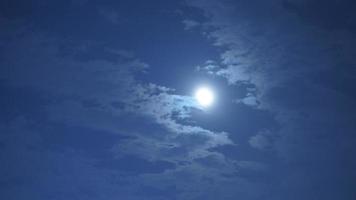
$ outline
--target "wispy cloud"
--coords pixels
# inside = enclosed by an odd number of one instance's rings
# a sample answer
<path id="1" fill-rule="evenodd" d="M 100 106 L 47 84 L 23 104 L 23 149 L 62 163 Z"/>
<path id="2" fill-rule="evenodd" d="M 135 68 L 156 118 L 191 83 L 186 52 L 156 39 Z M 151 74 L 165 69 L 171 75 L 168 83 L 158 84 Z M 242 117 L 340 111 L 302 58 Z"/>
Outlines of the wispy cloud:
<path id="1" fill-rule="evenodd" d="M 188 19 L 186 19 L 181 22 L 184 24 L 184 28 L 185 30 L 189 30 L 196 27 L 200 25 L 200 23 L 196 21 Z"/>
<path id="2" fill-rule="evenodd" d="M 198 111 L 202 108 L 193 97 L 178 94 L 174 89 L 152 83 L 146 83 L 136 80 L 136 74 L 143 73 L 148 70 L 148 65 L 124 50 L 113 50 L 103 49 L 109 54 L 115 55 L 117 59 L 108 60 L 98 57 L 84 60 L 80 58 L 81 53 L 61 55 L 59 47 L 62 41 L 53 40 L 37 35 L 29 35 L 4 44 L 4 47 L 8 48 L 6 59 L 1 61 L 1 78 L 8 84 L 20 87 L 25 86 L 51 96 L 52 101 L 43 106 L 48 117 L 46 124 L 57 123 L 70 127 L 85 127 L 91 130 L 98 130 L 121 135 L 128 139 L 120 140 L 109 151 L 115 156 L 109 161 L 99 161 L 101 168 L 106 170 L 111 169 L 101 165 L 120 162 L 116 160 L 131 155 L 130 159 L 140 159 L 149 166 L 157 162 L 173 163 L 186 171 L 195 169 L 199 159 L 217 157 L 216 162 L 230 169 L 231 173 L 237 168 L 225 158 L 223 154 L 217 152 L 213 149 L 220 146 L 235 144 L 230 140 L 228 132 L 210 130 L 200 126 L 184 122 L 184 120 L 192 120 L 192 111 Z M 199 163 L 199 169 L 210 168 L 209 164 Z M 85 48 L 76 48 L 75 51 L 88 51 L 89 46 Z M 165 167 L 156 176 L 164 175 Z M 12 59 L 11 55 L 20 54 L 16 59 Z M 139 170 L 136 174 L 145 174 L 144 170 Z M 220 172 L 214 170 L 214 176 L 218 176 Z M 47 76 L 39 76 L 43 73 Z M 116 170 L 120 173 L 120 167 Z"/>
<path id="3" fill-rule="evenodd" d="M 246 142 L 253 148 L 274 154 L 278 158 L 267 161 L 273 165 L 275 169 L 269 168 L 269 173 L 276 175 L 273 180 L 282 180 L 285 184 L 286 176 L 289 183 L 307 191 L 313 185 L 325 185 L 324 181 L 326 176 L 337 182 L 341 183 L 331 175 L 323 172 L 338 170 L 332 163 L 339 163 L 339 157 L 336 152 L 344 148 L 330 147 L 336 144 L 334 139 L 339 132 L 336 127 L 341 127 L 346 135 L 336 143 L 341 146 L 349 144 L 346 138 L 355 138 L 350 136 L 356 126 L 344 122 L 350 120 L 354 114 L 344 114 L 349 112 L 346 108 L 354 110 L 354 95 L 350 95 L 345 89 L 350 83 L 346 75 L 339 76 L 335 71 L 349 72 L 354 71 L 345 66 L 354 66 L 356 62 L 352 58 L 354 50 L 350 48 L 349 43 L 354 44 L 355 40 L 349 25 L 326 20 L 330 16 L 329 12 L 324 12 L 317 8 L 322 4 L 335 14 L 335 21 L 339 20 L 337 9 L 343 8 L 348 14 L 345 5 L 353 6 L 349 2 L 338 5 L 319 1 L 287 1 L 291 4 L 262 1 L 254 1 L 258 7 L 253 4 L 227 1 L 213 1 L 197 0 L 187 3 L 204 11 L 205 15 L 210 21 L 206 22 L 205 26 L 211 27 L 211 31 L 205 32 L 206 36 L 213 40 L 213 44 L 223 49 L 217 64 L 219 68 L 212 70 L 200 70 L 203 72 L 224 78 L 228 84 L 237 88 L 242 85 L 254 88 L 253 92 L 246 88 L 245 97 L 239 98 L 236 102 L 273 113 L 279 127 L 274 130 L 260 130 L 256 135 L 249 137 Z M 284 198 L 285 194 L 272 194 L 272 198 Z M 301 180 L 310 180 L 311 185 L 305 186 Z M 277 173 L 273 171 L 287 165 L 288 167 Z M 336 90 L 331 87 L 339 84 L 345 85 Z M 291 164 L 299 163 L 297 170 L 289 166 Z M 285 193 L 289 195 L 290 190 L 289 186 L 283 189 Z M 345 28 L 343 33 L 339 33 L 337 26 Z M 333 26 L 332 31 L 325 29 L 325 25 Z M 324 168 L 328 169 L 320 173 L 316 168 Z M 343 193 L 343 189 L 338 187 L 338 194 Z M 329 151 L 327 158 L 322 155 Z M 315 174 L 308 177 L 304 174 Z M 342 55 L 337 51 L 343 51 Z M 304 19 L 304 23 L 299 20 Z M 325 81 L 315 81 L 321 79 Z M 334 117 L 336 112 L 338 117 Z M 255 188 L 260 186 L 251 186 Z"/>

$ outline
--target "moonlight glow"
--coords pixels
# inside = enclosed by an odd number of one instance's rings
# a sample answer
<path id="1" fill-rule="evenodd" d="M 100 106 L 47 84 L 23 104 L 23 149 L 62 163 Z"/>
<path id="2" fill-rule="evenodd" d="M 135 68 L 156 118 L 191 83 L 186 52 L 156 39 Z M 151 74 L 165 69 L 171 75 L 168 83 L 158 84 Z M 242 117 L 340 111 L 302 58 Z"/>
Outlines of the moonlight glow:
<path id="1" fill-rule="evenodd" d="M 199 103 L 201 105 L 205 107 L 209 106 L 213 103 L 214 99 L 214 95 L 212 91 L 209 88 L 203 87 L 197 90 L 195 94 L 195 97 Z"/>

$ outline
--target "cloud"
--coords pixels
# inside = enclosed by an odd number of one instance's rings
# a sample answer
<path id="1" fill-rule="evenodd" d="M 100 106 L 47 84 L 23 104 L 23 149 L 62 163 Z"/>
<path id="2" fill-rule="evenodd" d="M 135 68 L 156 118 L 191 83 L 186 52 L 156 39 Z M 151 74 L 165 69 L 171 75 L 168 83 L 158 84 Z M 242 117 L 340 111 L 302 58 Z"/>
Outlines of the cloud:
<path id="1" fill-rule="evenodd" d="M 200 25 L 200 23 L 196 21 L 188 19 L 186 19 L 181 22 L 184 24 L 184 28 L 185 30 L 189 30 L 194 28 Z"/>
<path id="2" fill-rule="evenodd" d="M 203 64 L 205 65 L 199 66 L 196 67 L 196 71 L 200 72 L 204 72 L 210 75 L 216 75 L 216 74 L 220 69 L 220 68 L 216 62 L 212 60 L 208 60 Z"/>
<path id="3" fill-rule="evenodd" d="M 185 125 L 181 124 L 176 120 L 189 118 L 192 109 L 200 109 L 200 107 L 192 97 L 173 94 L 174 90 L 169 88 L 151 83 L 143 84 L 136 82 L 134 74 L 139 73 L 147 68 L 145 63 L 133 58 L 124 57 L 124 59 L 113 62 L 102 60 L 78 61 L 69 56 L 61 58 L 56 55 L 57 50 L 54 42 L 44 39 L 29 37 L 16 42 L 17 47 L 24 50 L 23 56 L 15 61 L 10 59 L 3 61 L 3 79 L 11 84 L 21 86 L 26 85 L 44 91 L 61 99 L 54 104 L 47 105 L 47 109 L 50 114 L 49 118 L 55 121 L 60 121 L 71 124 L 80 124 L 94 128 L 98 128 L 113 131 L 120 127 L 115 124 L 115 119 L 119 120 L 126 114 L 133 113 L 151 118 L 158 124 L 165 127 L 167 131 L 179 135 L 183 134 L 188 135 L 200 135 L 207 138 L 200 148 L 210 148 L 217 145 L 232 144 L 225 132 L 216 133 L 197 126 Z M 119 109 L 112 108 L 112 103 L 119 101 L 124 105 Z M 6 44 L 10 47 L 9 54 L 17 49 L 10 50 L 16 44 Z M 88 106 L 82 102 L 96 102 L 92 106 Z M 47 74 L 41 79 L 37 79 L 40 73 Z M 28 55 L 26 49 L 34 49 L 34 51 Z M 27 65 L 37 67 L 26 68 L 23 63 Z M 16 72 L 21 71 L 24 73 L 11 73 L 11 71 Z M 141 136 L 147 134 L 143 132 Z M 38 58 L 34 61 L 33 57 Z M 11 66 L 12 70 L 7 69 Z M 119 54 L 116 56 L 123 56 Z"/>
<path id="4" fill-rule="evenodd" d="M 281 187 L 281 191 L 277 193 L 273 192 L 268 194 L 268 198 L 277 199 L 291 198 L 288 194 L 293 193 L 296 189 L 306 191 L 295 198 L 311 198 L 311 192 L 320 198 L 332 199 L 338 196 L 354 196 L 351 190 L 345 191 L 341 184 L 345 181 L 349 183 L 353 182 L 350 178 L 338 179 L 343 172 L 338 173 L 340 165 L 356 165 L 345 151 L 345 145 L 351 148 L 349 140 L 356 141 L 352 133 L 355 128 L 350 121 L 354 116 L 354 104 L 355 96 L 350 93 L 350 85 L 354 85 L 349 80 L 347 73 L 355 74 L 351 66 L 355 66 L 355 60 L 350 58 L 354 55 L 354 48 L 350 48 L 350 44 L 356 44 L 350 22 L 346 22 L 344 12 L 348 13 L 353 6 L 350 2 L 292 1 L 287 4 L 277 2 L 256 1 L 246 4 L 241 2 L 196 0 L 188 2 L 189 5 L 202 10 L 208 20 L 204 26 L 212 28 L 204 33 L 212 43 L 223 50 L 217 63 L 218 69 L 214 69 L 213 75 L 224 78 L 229 85 L 239 89 L 243 86 L 255 88 L 255 91 L 245 91 L 245 96 L 236 101 L 254 106 L 259 102 L 258 109 L 267 111 L 273 115 L 278 124 L 273 133 L 261 132 L 254 136 L 247 137 L 247 143 L 252 147 L 258 150 L 274 149 L 271 151 L 259 151 L 265 156 L 269 155 L 268 159 L 258 158 L 264 162 L 268 162 L 273 167 L 268 169 L 269 175 L 273 176 L 271 184 L 278 188 L 281 183 L 289 187 Z M 329 193 L 310 191 L 312 187 L 331 188 Z M 264 190 L 257 185 L 251 187 L 262 194 Z M 307 187 L 301 180 L 306 180 L 310 183 Z M 350 171 L 344 172 L 346 177 L 350 177 Z M 258 157 L 251 153 L 250 157 Z M 267 180 L 259 177 L 259 181 Z M 251 124 L 257 124 L 252 119 Z M 324 5 L 323 9 L 316 9 Z M 338 24 L 339 19 L 344 22 Z M 350 5 L 349 9 L 344 7 Z M 330 183 L 325 182 L 326 178 Z M 269 176 L 265 174 L 261 177 Z"/>
<path id="5" fill-rule="evenodd" d="M 242 103 L 248 106 L 257 107 L 258 107 L 259 103 L 259 102 L 255 96 L 253 94 L 249 93 L 248 92 L 247 96 L 242 99 L 235 100 L 236 103 Z"/>
<path id="6" fill-rule="evenodd" d="M 120 23 L 119 15 L 116 11 L 108 9 L 102 8 L 100 9 L 99 10 L 99 14 L 103 16 L 105 18 L 110 22 L 114 24 L 116 24 Z"/>
<path id="7" fill-rule="evenodd" d="M 201 111 L 201 107 L 192 97 L 178 94 L 174 89 L 152 83 L 137 80 L 136 74 L 142 75 L 149 69 L 147 64 L 134 57 L 130 51 L 102 48 L 94 42 L 89 45 L 69 45 L 66 39 L 49 38 L 38 33 L 21 35 L 14 40 L 4 42 L 1 47 L 5 57 L 1 61 L 0 78 L 8 88 L 25 88 L 30 93 L 36 91 L 42 96 L 49 97 L 45 103 L 39 105 L 30 103 L 37 110 L 42 110 L 46 117 L 35 122 L 43 129 L 34 128 L 33 132 L 38 131 L 39 140 L 44 140 L 38 146 L 43 149 L 44 155 L 36 153 L 29 155 L 28 161 L 32 162 L 36 157 L 45 156 L 51 159 L 43 159 L 43 165 L 48 165 L 52 162 L 59 163 L 71 163 L 71 159 L 78 160 L 71 166 L 66 166 L 57 174 L 69 173 L 56 180 L 55 166 L 47 166 L 53 171 L 38 184 L 40 189 L 50 178 L 61 188 L 67 189 L 66 184 L 75 185 L 83 181 L 88 182 L 82 187 L 94 193 L 93 197 L 110 199 L 111 195 L 124 196 L 134 199 L 142 198 L 136 190 L 149 185 L 161 192 L 175 183 L 174 179 L 152 186 L 153 178 L 161 179 L 168 174 L 174 176 L 182 172 L 193 174 L 200 170 L 203 175 L 212 178 L 219 178 L 221 173 L 218 168 L 214 170 L 211 162 L 201 162 L 202 159 L 215 159 L 214 163 L 228 169 L 227 173 L 233 173 L 236 169 L 235 165 L 220 153 L 214 151 L 215 146 L 234 145 L 227 132 L 211 130 L 190 122 L 192 118 L 192 111 Z M 66 181 L 82 167 L 82 172 L 75 175 L 78 182 L 70 184 Z M 185 187 L 182 180 L 178 188 L 188 193 L 193 189 Z M 26 116 L 24 111 L 20 112 L 26 119 L 35 118 L 32 112 Z M 16 149 L 16 145 L 4 140 L 0 143 L 12 146 Z M 127 185 L 116 191 L 112 190 L 120 184 Z M 96 194 L 99 189 L 109 192 L 106 194 Z M 90 178 L 90 171 L 100 179 Z M 59 194 L 64 191 L 48 191 L 52 194 Z M 16 169 L 8 176 L 16 176 Z M 32 184 L 25 184 L 24 188 L 28 188 Z M 29 146 L 37 146 L 31 141 Z M 193 177 L 199 183 L 199 177 Z M 26 181 L 33 181 L 30 176 Z M 104 52 L 96 54 L 99 49 Z M 28 135 L 36 137 L 32 132 Z M 23 191 L 25 195 L 31 191 Z M 87 56 L 95 53 L 96 56 Z M 32 101 L 37 101 L 37 97 Z M 100 145 L 95 144 L 100 141 Z"/>
<path id="8" fill-rule="evenodd" d="M 273 147 L 273 139 L 272 134 L 268 131 L 264 131 L 260 132 L 256 135 L 251 137 L 248 142 L 251 146 L 252 147 L 260 150 L 264 150 L 269 149 Z"/>
<path id="9" fill-rule="evenodd" d="M 349 31 L 354 32 L 356 31 L 356 23 L 354 19 L 356 14 L 352 11 L 356 9 L 356 4 L 352 1 L 348 0 L 344 1 L 338 1 L 328 0 L 324 1 L 316 0 L 307 1 L 303 0 L 287 0 L 283 2 L 283 6 L 289 11 L 296 14 L 306 23 L 318 26 L 324 29 L 331 30 L 345 30 Z M 323 5 L 322 9 L 319 5 Z"/>
<path id="10" fill-rule="evenodd" d="M 240 97 L 233 96 L 234 102 L 242 103 L 221 111 L 226 118 L 218 118 L 229 132 L 208 128 L 210 124 L 200 124 L 194 120 L 193 112 L 201 112 L 200 107 L 192 97 L 181 94 L 172 88 L 136 79 L 138 74 L 143 76 L 150 66 L 136 57 L 133 52 L 121 48 L 113 49 L 93 41 L 76 44 L 62 37 L 56 38 L 25 28 L 16 29 L 17 23 L 6 20 L 1 43 L 0 77 L 6 99 L 2 98 L 0 102 L 6 107 L 1 119 L 8 119 L 1 125 L 0 148 L 4 158 L 1 173 L 5 181 L 1 183 L 8 198 L 12 198 L 10 192 L 14 190 L 19 200 L 27 196 L 39 199 L 34 192 L 47 198 L 69 198 L 75 196 L 79 198 L 91 199 L 169 199 L 167 193 L 172 192 L 177 199 L 236 199 L 237 196 L 244 199 L 286 199 L 292 192 L 299 199 L 312 198 L 307 194 L 315 194 L 319 199 L 335 198 L 327 191 L 335 191 L 340 195 L 353 181 L 349 172 L 356 166 L 353 157 L 354 146 L 355 114 L 353 76 L 348 66 L 354 66 L 353 56 L 354 40 L 352 34 L 326 31 L 303 24 L 296 15 L 285 9 L 279 1 L 271 2 L 254 0 L 253 3 L 195 0 L 187 3 L 203 11 L 206 22 L 185 21 L 186 28 L 202 27 L 205 35 L 221 53 L 219 59 L 209 60 L 197 70 L 225 79 L 230 90 L 239 90 Z M 117 15 L 109 12 L 101 14 L 113 23 L 118 23 Z M 223 147 L 231 147 L 228 153 L 218 149 Z M 259 129 L 266 126 L 271 127 L 270 132 Z M 322 194 L 311 190 L 316 188 L 326 192 Z M 11 107 L 13 100 L 19 105 Z M 345 166 L 347 170 L 340 170 L 339 166 Z M 231 137 L 243 139 L 232 141 Z M 300 190 L 307 191 L 304 197 Z"/>
<path id="11" fill-rule="evenodd" d="M 164 130 L 163 135 L 160 135 L 161 138 L 156 138 L 156 142 L 152 141 L 152 137 L 145 133 L 140 135 L 138 143 L 146 142 L 150 144 L 155 143 L 155 145 L 151 147 L 146 144 L 140 144 L 141 148 L 148 147 L 147 152 L 152 152 L 152 148 L 158 148 L 153 151 L 166 151 L 170 149 L 171 152 L 175 152 L 171 149 L 181 150 L 179 152 L 184 152 L 184 154 L 170 155 L 164 159 L 171 159 L 175 161 L 193 160 L 197 158 L 204 157 L 210 155 L 209 149 L 222 145 L 230 145 L 234 143 L 229 138 L 227 132 L 216 132 L 205 129 L 201 127 L 183 124 L 179 122 L 179 120 L 191 118 L 191 111 L 194 109 L 200 109 L 200 107 L 193 97 L 187 96 L 183 96 L 171 94 L 174 90 L 153 84 L 148 85 L 139 85 L 136 89 L 132 99 L 128 99 L 128 109 L 133 112 L 149 116 L 153 118 L 157 124 L 163 126 Z M 137 152 L 131 147 L 127 147 L 128 143 L 123 145 L 127 148 L 131 148 L 130 152 Z M 140 149 L 138 152 L 146 151 Z M 168 146 L 163 144 L 169 144 Z"/>

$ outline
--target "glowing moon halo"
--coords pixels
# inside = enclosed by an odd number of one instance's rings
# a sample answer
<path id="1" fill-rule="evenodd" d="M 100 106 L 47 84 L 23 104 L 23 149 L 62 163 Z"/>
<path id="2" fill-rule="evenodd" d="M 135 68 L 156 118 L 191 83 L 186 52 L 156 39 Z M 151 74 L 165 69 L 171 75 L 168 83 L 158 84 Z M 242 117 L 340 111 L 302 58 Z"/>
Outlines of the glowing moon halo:
<path id="1" fill-rule="evenodd" d="M 198 88 L 195 94 L 195 97 L 199 104 L 205 107 L 206 107 L 210 106 L 213 102 L 214 100 L 214 96 L 213 91 L 206 87 L 200 87 L 202 88 Z"/>

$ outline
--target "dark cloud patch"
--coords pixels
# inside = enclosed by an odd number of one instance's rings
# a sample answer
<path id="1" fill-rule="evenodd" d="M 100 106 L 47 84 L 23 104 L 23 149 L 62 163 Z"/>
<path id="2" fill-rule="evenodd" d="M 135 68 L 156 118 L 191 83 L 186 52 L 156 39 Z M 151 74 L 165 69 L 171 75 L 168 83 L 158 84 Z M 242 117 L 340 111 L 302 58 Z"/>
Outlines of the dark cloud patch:
<path id="1" fill-rule="evenodd" d="M 216 127 L 224 127 L 224 131 L 225 130 L 231 133 L 230 136 L 233 140 L 239 143 L 252 135 L 262 129 L 274 129 L 278 128 L 278 124 L 273 118 L 274 114 L 267 111 L 259 110 L 250 107 L 243 104 L 235 104 L 230 98 L 230 102 L 217 102 L 222 105 L 218 105 L 220 110 L 218 110 L 210 115 L 200 112 L 194 113 L 197 123 L 202 124 L 206 127 L 213 129 Z"/>
<path id="2" fill-rule="evenodd" d="M 356 87 L 354 83 L 356 74 L 356 71 L 355 64 L 351 63 L 339 63 L 334 67 L 330 69 L 313 74 L 311 78 L 314 83 L 322 86 L 323 87 L 336 91 L 346 96 L 351 99 L 355 99 L 356 97 L 355 93 Z"/>
<path id="3" fill-rule="evenodd" d="M 117 170 L 124 173 L 131 175 L 136 175 L 148 173 L 161 173 L 165 171 L 166 170 L 173 169 L 175 168 L 175 164 L 170 162 L 157 160 L 159 161 L 149 161 L 139 157 L 127 155 L 123 157 L 114 159 L 107 159 L 100 161 L 95 165 L 98 167 L 113 170 Z"/>
<path id="4" fill-rule="evenodd" d="M 5 0 L 0 2 L 1 14 L 0 16 L 5 18 L 16 19 L 27 17 L 33 13 L 33 10 L 35 6 L 35 3 L 28 1 L 23 1 L 21 0 L 17 1 Z"/>
<path id="5" fill-rule="evenodd" d="M 44 120 L 47 116 L 45 110 L 45 106 L 49 104 L 53 100 L 51 100 L 50 96 L 46 95 L 39 91 L 33 90 L 32 88 L 24 87 L 15 87 L 10 85 L 3 81 L 0 81 L 0 91 L 1 95 L 0 102 L 1 111 L 0 116 L 1 122 L 10 122 L 15 119 L 19 117 L 24 117 L 38 122 Z"/>
<path id="6" fill-rule="evenodd" d="M 101 159 L 113 156 L 111 150 L 114 145 L 124 140 L 133 139 L 133 137 L 125 136 L 114 133 L 99 130 L 95 130 L 85 127 L 69 127 L 65 125 L 61 124 L 54 124 L 45 129 L 43 134 L 41 134 L 43 139 L 43 146 L 50 149 L 50 150 L 62 152 L 69 151 L 78 151 L 86 156 L 93 157 L 97 159 Z"/>
<path id="7" fill-rule="evenodd" d="M 161 199 L 163 200 L 167 198 L 174 200 L 175 200 L 179 199 L 177 197 L 179 194 L 180 193 L 174 185 L 170 186 L 168 186 L 162 189 L 147 185 L 148 186 L 142 185 L 144 186 L 139 187 L 137 191 L 137 192 L 141 197 L 142 198 L 149 196 L 150 196 L 156 199 Z"/>
<path id="8" fill-rule="evenodd" d="M 316 25 L 326 29 L 333 30 L 348 30 L 354 32 L 356 31 L 356 13 L 355 15 L 356 3 L 351 0 L 341 0 L 343 1 L 335 0 L 322 0 L 300 1 L 290 1 L 286 0 L 288 1 L 283 1 L 283 4 L 286 9 L 296 14 L 302 18 L 305 23 Z"/>
<path id="9" fill-rule="evenodd" d="M 214 151 L 220 152 L 228 158 L 233 160 L 242 161 L 254 161 L 264 163 L 268 163 L 270 164 L 275 162 L 279 162 L 280 156 L 276 155 L 274 151 L 262 151 L 258 149 L 251 148 L 251 147 L 248 143 L 248 142 L 243 141 L 245 142 L 236 146 L 223 146 L 214 148 Z"/>

